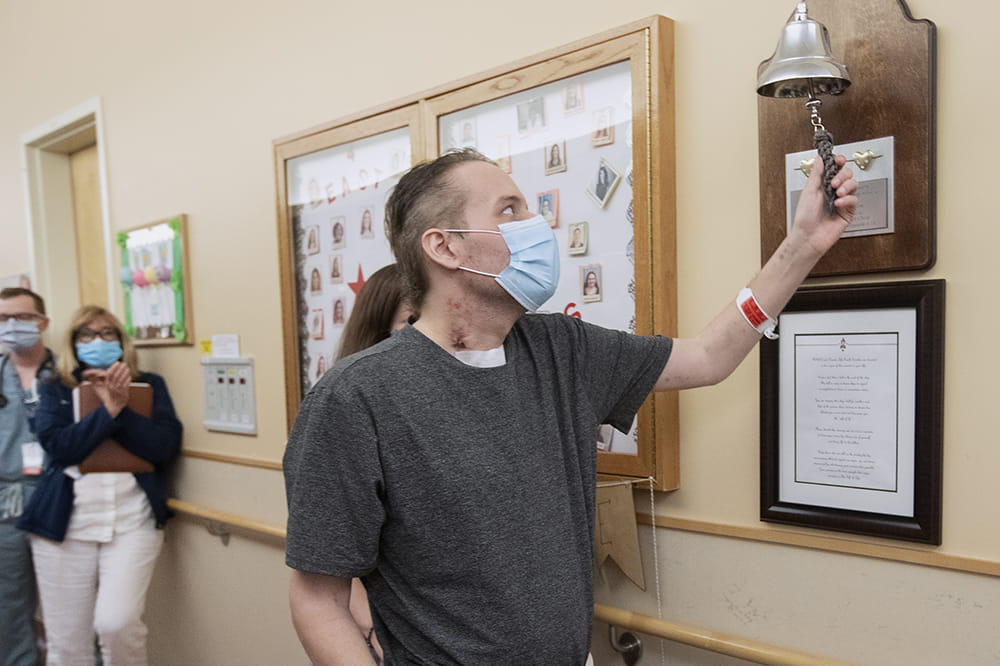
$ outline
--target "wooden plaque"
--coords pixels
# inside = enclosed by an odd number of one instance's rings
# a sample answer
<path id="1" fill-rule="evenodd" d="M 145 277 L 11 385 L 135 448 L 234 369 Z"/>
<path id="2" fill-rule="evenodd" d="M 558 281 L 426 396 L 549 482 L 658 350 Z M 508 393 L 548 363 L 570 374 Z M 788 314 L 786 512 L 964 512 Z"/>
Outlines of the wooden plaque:
<path id="1" fill-rule="evenodd" d="M 935 262 L 935 94 L 936 32 L 932 22 L 913 18 L 904 0 L 811 0 L 808 5 L 809 16 L 829 29 L 833 53 L 847 65 L 852 84 L 841 96 L 822 95 L 821 116 L 837 145 L 891 136 L 895 138 L 895 231 L 890 234 L 842 238 L 813 269 L 812 276 L 927 269 Z M 762 262 L 772 254 L 786 234 L 784 155 L 812 148 L 813 131 L 804 99 L 779 99 L 760 96 L 758 100 L 760 168 Z M 780 35 L 780 26 L 776 26 L 775 37 Z"/>

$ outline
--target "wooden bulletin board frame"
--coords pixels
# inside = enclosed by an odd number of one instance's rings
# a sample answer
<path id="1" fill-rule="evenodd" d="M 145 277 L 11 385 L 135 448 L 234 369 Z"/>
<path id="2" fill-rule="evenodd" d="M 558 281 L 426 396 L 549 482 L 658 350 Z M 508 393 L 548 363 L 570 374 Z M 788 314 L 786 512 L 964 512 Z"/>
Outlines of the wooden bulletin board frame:
<path id="1" fill-rule="evenodd" d="M 308 332 L 301 315 L 305 288 L 301 274 L 296 275 L 296 239 L 302 236 L 290 207 L 288 169 L 291 160 L 404 126 L 409 128 L 414 164 L 451 147 L 441 140 L 441 117 L 540 90 L 563 89 L 608 66 L 627 70 L 623 111 L 606 121 L 605 105 L 598 109 L 583 103 L 582 116 L 612 123 L 611 132 L 595 131 L 577 160 L 585 152 L 595 176 L 603 158 L 619 176 L 612 191 L 590 184 L 590 193 L 579 187 L 547 198 L 564 212 L 578 205 L 589 205 L 595 215 L 621 207 L 614 222 L 621 230 L 623 249 L 631 236 L 628 260 L 614 258 L 616 269 L 627 267 L 629 286 L 613 293 L 613 297 L 634 304 L 633 316 L 616 327 L 642 334 L 676 335 L 675 185 L 673 87 L 673 22 L 663 16 L 653 16 L 396 102 L 320 128 L 274 141 L 278 198 L 278 234 L 281 270 L 288 423 L 292 425 L 303 393 L 302 368 L 307 359 L 301 351 Z M 639 412 L 635 453 L 599 452 L 598 474 L 619 478 L 655 478 L 657 489 L 675 489 L 679 483 L 677 394 L 671 391 L 652 395 Z M 519 166 L 521 158 L 543 160 L 540 146 L 534 154 L 500 155 L 493 145 L 475 146 L 510 172 L 532 207 L 548 192 L 520 179 Z M 591 222 L 592 233 L 598 223 L 589 214 L 565 218 L 556 233 L 565 235 L 570 223 Z M 553 124 L 546 146 L 571 140 Z M 566 177 L 559 168 L 545 168 L 550 176 Z M 592 241 L 587 250 L 590 255 L 603 249 Z M 564 100 L 564 110 L 571 110 L 576 101 Z M 553 107 L 551 118 L 562 117 Z"/>
<path id="2" fill-rule="evenodd" d="M 336 321 L 333 309 L 339 301 L 346 306 L 345 319 L 359 283 L 392 259 L 381 223 L 385 198 L 399 172 L 405 171 L 420 153 L 417 126 L 417 105 L 411 104 L 373 115 L 344 121 L 336 126 L 275 142 L 275 155 L 278 198 L 278 236 L 285 360 L 286 408 L 290 428 L 305 392 L 316 380 L 322 364 L 328 367 L 336 359 L 341 321 Z M 379 155 L 379 148 L 364 150 L 365 143 L 402 131 L 409 134 L 409 152 L 400 163 L 398 155 Z M 376 218 L 370 238 L 352 232 L 366 210 Z M 311 158 L 318 162 L 305 183 L 293 182 L 298 164 Z M 331 269 L 322 263 L 336 257 L 341 263 L 339 281 L 334 282 Z M 338 222 L 348 228 L 344 243 L 336 242 L 333 233 Z M 321 288 L 317 294 L 308 282 L 312 273 L 321 272 Z M 316 236 L 315 252 L 309 251 L 310 238 Z M 379 168 L 377 164 L 394 164 L 396 168 Z M 321 331 L 315 329 L 318 320 Z"/>
<path id="3" fill-rule="evenodd" d="M 914 19 L 904 0 L 809 0 L 808 15 L 829 30 L 833 53 L 846 64 L 853 84 L 839 96 L 821 95 L 820 114 L 837 145 L 861 143 L 884 137 L 894 137 L 894 229 L 893 233 L 842 238 L 817 264 L 810 277 L 925 269 L 932 267 L 936 257 L 936 104 L 936 27 L 931 21 Z M 780 99 L 758 97 L 760 169 L 761 255 L 763 264 L 786 236 L 785 155 L 811 149 L 813 132 L 804 98 Z M 781 23 L 774 25 L 776 38 L 780 33 Z M 850 164 L 855 173 L 861 173 L 857 164 Z"/>

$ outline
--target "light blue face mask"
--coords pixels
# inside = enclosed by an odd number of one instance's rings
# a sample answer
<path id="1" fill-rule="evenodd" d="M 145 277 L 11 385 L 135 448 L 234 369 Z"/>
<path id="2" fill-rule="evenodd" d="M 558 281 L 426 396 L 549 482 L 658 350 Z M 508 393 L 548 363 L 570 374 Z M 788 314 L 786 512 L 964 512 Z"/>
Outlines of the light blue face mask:
<path id="1" fill-rule="evenodd" d="M 37 321 L 19 321 L 13 318 L 0 324 L 0 346 L 14 353 L 19 353 L 30 349 L 36 345 L 41 335 Z"/>
<path id="2" fill-rule="evenodd" d="M 498 225 L 499 231 L 468 229 L 444 229 L 443 231 L 462 233 L 488 233 L 501 235 L 508 247 L 510 254 L 509 264 L 499 275 L 460 266 L 459 269 L 481 275 L 492 277 L 521 305 L 528 311 L 536 311 L 555 293 L 559 278 L 560 265 L 558 244 L 554 233 L 546 220 L 540 214 L 528 219 Z"/>
<path id="3" fill-rule="evenodd" d="M 106 369 L 122 357 L 123 352 L 120 341 L 108 341 L 97 338 L 88 343 L 76 343 L 75 347 L 78 360 L 93 368 Z"/>

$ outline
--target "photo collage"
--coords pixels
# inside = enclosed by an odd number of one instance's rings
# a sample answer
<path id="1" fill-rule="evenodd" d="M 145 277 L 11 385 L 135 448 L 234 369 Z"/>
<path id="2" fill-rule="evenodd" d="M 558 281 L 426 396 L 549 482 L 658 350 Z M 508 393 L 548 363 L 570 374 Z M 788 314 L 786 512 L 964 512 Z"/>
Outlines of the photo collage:
<path id="1" fill-rule="evenodd" d="M 342 333 L 358 292 L 372 273 L 393 261 L 383 225 L 385 199 L 401 173 L 410 167 L 411 160 L 409 132 L 404 128 L 298 158 L 289 162 L 288 177 L 291 209 L 296 242 L 296 260 L 300 321 L 302 386 L 305 391 L 317 382 L 338 357 Z"/>
<path id="2" fill-rule="evenodd" d="M 634 325 L 631 201 L 631 81 L 628 63 L 611 65 L 439 117 L 441 151 L 472 146 L 498 163 L 511 176 L 528 200 L 529 207 L 543 216 L 556 231 L 561 251 L 561 279 L 556 293 L 541 310 L 560 312 L 612 328 L 631 330 Z"/>

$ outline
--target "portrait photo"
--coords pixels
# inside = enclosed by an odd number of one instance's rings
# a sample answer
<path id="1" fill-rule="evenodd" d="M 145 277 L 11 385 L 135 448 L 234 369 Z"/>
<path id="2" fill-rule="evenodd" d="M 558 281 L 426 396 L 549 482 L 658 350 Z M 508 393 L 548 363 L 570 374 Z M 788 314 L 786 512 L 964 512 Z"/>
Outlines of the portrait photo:
<path id="1" fill-rule="evenodd" d="M 588 224 L 585 220 L 574 224 L 570 224 L 568 228 L 568 255 L 583 255 L 587 253 L 589 232 Z"/>
<path id="2" fill-rule="evenodd" d="M 333 308 L 333 324 L 336 326 L 343 326 L 346 322 L 345 304 L 343 298 L 339 298 L 334 301 Z"/>
<path id="3" fill-rule="evenodd" d="M 315 380 L 318 381 L 325 373 L 328 368 L 326 357 L 323 355 L 319 355 L 316 363 Z"/>
<path id="4" fill-rule="evenodd" d="M 551 228 L 557 228 L 559 221 L 559 189 L 554 189 L 537 194 L 538 204 L 538 213 L 544 217 Z"/>
<path id="5" fill-rule="evenodd" d="M 309 320 L 309 327 L 310 337 L 315 340 L 320 340 L 324 338 L 324 325 L 325 321 L 323 308 L 315 308 L 311 310 Z"/>
<path id="6" fill-rule="evenodd" d="M 544 164 L 545 174 L 548 175 L 567 171 L 565 148 L 565 140 L 544 146 Z"/>
<path id="7" fill-rule="evenodd" d="M 321 275 L 319 269 L 314 267 L 310 272 L 309 287 L 311 295 L 317 295 L 322 293 L 323 289 Z"/>
<path id="8" fill-rule="evenodd" d="M 568 84 L 563 90 L 563 109 L 565 117 L 584 111 L 584 95 L 583 84 L 578 82 Z"/>
<path id="9" fill-rule="evenodd" d="M 450 125 L 448 129 L 448 140 L 453 148 L 477 148 L 477 130 L 475 118 L 465 118 Z"/>
<path id="10" fill-rule="evenodd" d="M 320 249 L 319 240 L 319 230 L 318 226 L 310 226 L 306 232 L 306 246 L 305 244 L 306 254 L 310 255 L 319 253 Z"/>
<path id="11" fill-rule="evenodd" d="M 586 189 L 587 194 L 602 208 L 606 206 L 621 179 L 621 175 L 606 159 L 601 158 L 599 163 Z"/>
<path id="12" fill-rule="evenodd" d="M 597 450 L 608 452 L 612 450 L 615 428 L 607 424 L 603 424 L 598 428 L 597 443 Z"/>
<path id="13" fill-rule="evenodd" d="M 319 206 L 324 202 L 319 182 L 314 179 L 311 179 L 308 186 L 310 205 L 314 208 Z"/>
<path id="14" fill-rule="evenodd" d="M 511 140 L 510 135 L 502 135 L 497 138 L 497 156 L 495 160 L 497 164 L 504 172 L 508 174 L 512 173 Z"/>
<path id="15" fill-rule="evenodd" d="M 603 300 L 602 293 L 602 287 L 601 266 L 598 264 L 580 266 L 580 279 L 582 300 L 585 302 L 598 302 Z"/>
<path id="16" fill-rule="evenodd" d="M 329 262 L 329 282 L 333 284 L 338 284 L 343 283 L 343 272 L 342 268 L 343 264 L 342 255 L 336 254 L 334 255 L 330 255 Z"/>
<path id="17" fill-rule="evenodd" d="M 360 232 L 361 238 L 368 239 L 374 238 L 373 225 L 373 213 L 371 208 L 365 208 L 362 213 L 360 227 Z"/>
<path id="18" fill-rule="evenodd" d="M 345 247 L 345 218 L 342 216 L 339 216 L 331 218 L 332 226 L 333 249 L 340 249 Z"/>
<path id="19" fill-rule="evenodd" d="M 518 129 L 521 134 L 527 134 L 542 129 L 546 128 L 546 122 L 544 101 L 544 97 L 537 97 L 518 104 L 516 108 L 517 114 Z"/>
<path id="20" fill-rule="evenodd" d="M 614 128 L 612 116 L 613 107 L 606 107 L 595 112 L 593 117 L 594 121 L 594 129 L 591 136 L 591 145 L 595 147 L 610 144 L 614 142 Z"/>

